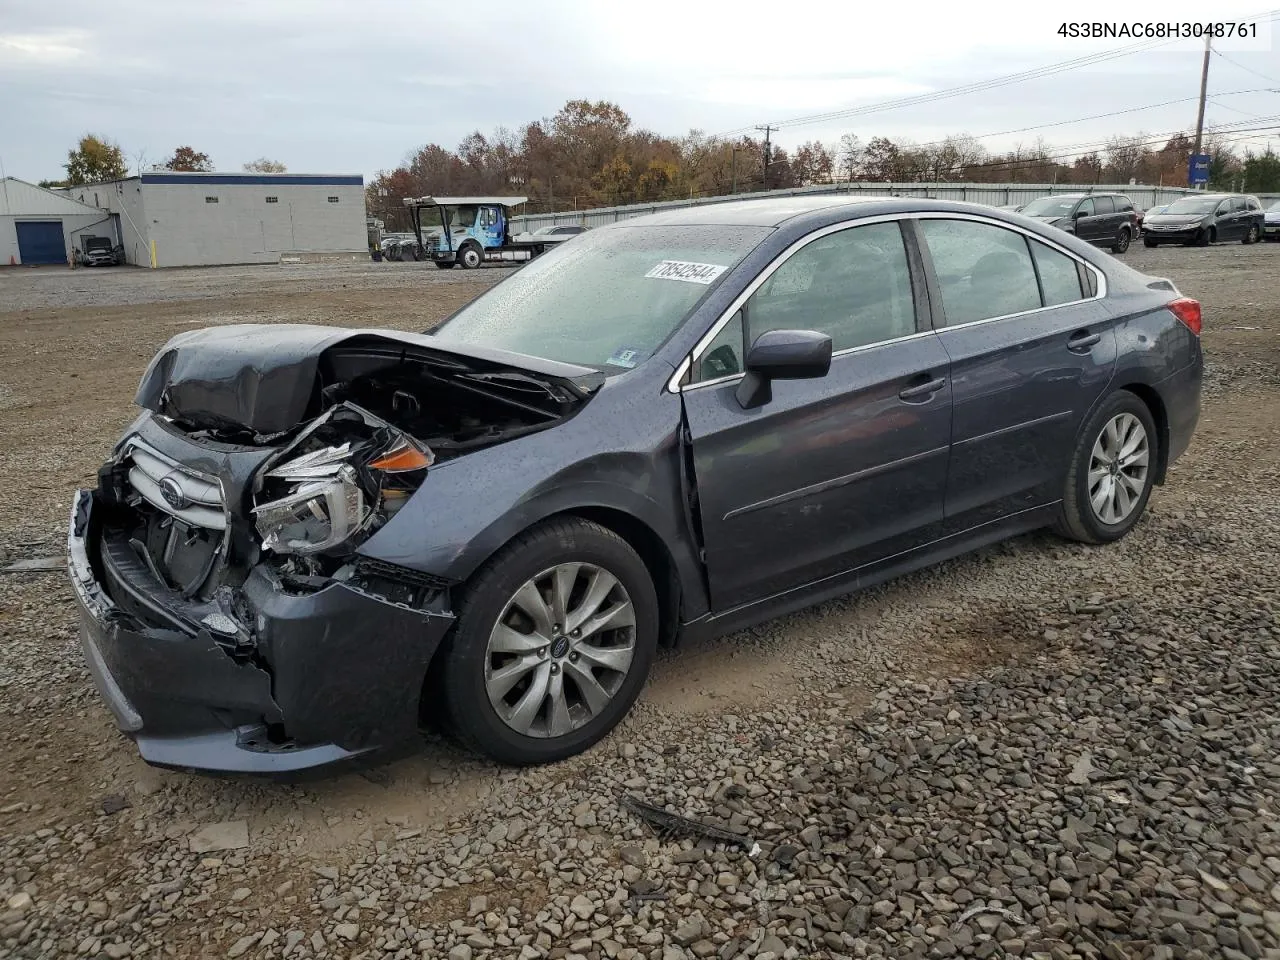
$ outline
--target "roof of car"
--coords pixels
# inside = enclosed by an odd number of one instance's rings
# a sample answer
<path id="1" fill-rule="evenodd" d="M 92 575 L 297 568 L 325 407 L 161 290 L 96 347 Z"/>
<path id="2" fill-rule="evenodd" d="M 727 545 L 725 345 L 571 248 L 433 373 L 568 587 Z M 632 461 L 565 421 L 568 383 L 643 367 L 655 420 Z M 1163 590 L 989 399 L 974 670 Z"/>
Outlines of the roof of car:
<path id="1" fill-rule="evenodd" d="M 847 196 L 828 194 L 807 195 L 730 201 L 664 210 L 644 217 L 646 225 L 687 225 L 700 224 L 776 226 L 797 216 L 847 205 L 865 204 L 870 205 L 880 204 L 893 205 L 895 201 L 905 207 L 909 204 L 906 198 Z M 623 225 L 630 221 L 618 221 Z"/>

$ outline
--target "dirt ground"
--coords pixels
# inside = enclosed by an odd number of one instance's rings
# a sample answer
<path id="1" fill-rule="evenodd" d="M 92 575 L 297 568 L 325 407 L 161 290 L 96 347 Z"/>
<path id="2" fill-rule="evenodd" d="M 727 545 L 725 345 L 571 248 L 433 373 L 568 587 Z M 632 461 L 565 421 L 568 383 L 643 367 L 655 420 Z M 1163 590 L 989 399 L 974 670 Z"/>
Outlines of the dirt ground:
<path id="1" fill-rule="evenodd" d="M 292 880 L 299 895 L 317 882 L 308 856 L 341 866 L 366 856 L 371 836 L 382 842 L 405 833 L 447 839 L 492 816 L 511 792 L 550 791 L 599 774 L 622 742 L 673 729 L 695 737 L 701 717 L 804 703 L 821 675 L 823 695 L 867 696 L 886 672 L 918 677 L 969 675 L 1033 650 L 1040 630 L 1019 626 L 1017 570 L 1033 565 L 1045 576 L 1094 578 L 1099 589 L 1122 590 L 1140 577 L 1141 557 L 1127 555 L 1110 569 L 1082 575 L 1078 555 L 1037 534 L 885 587 L 662 658 L 633 718 L 592 754 L 547 770 L 513 773 L 476 761 L 433 738 L 415 755 L 369 769 L 296 785 L 204 779 L 150 769 L 113 727 L 79 659 L 70 590 L 62 573 L 0 576 L 0 834 L 58 836 L 76 855 L 0 864 L 0 895 L 37 888 L 36 903 L 68 889 L 83 902 L 115 888 L 126 901 L 163 876 L 156 852 L 200 823 L 244 818 L 255 847 L 232 863 L 238 883 L 252 891 L 257 926 L 290 924 L 286 914 L 306 911 L 270 894 Z M 17 559 L 60 555 L 72 489 L 87 482 L 131 418 L 133 392 L 146 363 L 171 335 L 198 326 L 263 320 L 419 330 L 428 328 L 506 274 L 507 268 L 442 272 L 419 264 L 367 264 L 164 270 L 0 270 L 0 482 L 7 493 L 0 509 L 0 566 Z M 1154 515 L 1193 526 L 1220 496 L 1275 497 L 1274 488 L 1254 484 L 1280 470 L 1280 328 L 1274 292 L 1280 287 L 1280 244 L 1200 249 L 1132 247 L 1123 259 L 1139 270 L 1168 278 L 1205 305 L 1206 395 L 1197 441 L 1153 499 Z M 861 637 L 907 621 L 929 627 L 850 663 L 844 685 L 828 671 L 827 637 Z M 188 919 L 155 934 L 171 955 L 225 955 L 234 934 L 209 939 Z M 1226 465 L 1247 458 L 1253 483 L 1235 483 Z M 959 593 L 991 603 L 956 611 Z M 117 796 L 133 807 L 121 813 L 103 813 Z M 38 936 L 15 955 L 41 956 Z M 75 943 L 87 934 L 71 922 Z"/>

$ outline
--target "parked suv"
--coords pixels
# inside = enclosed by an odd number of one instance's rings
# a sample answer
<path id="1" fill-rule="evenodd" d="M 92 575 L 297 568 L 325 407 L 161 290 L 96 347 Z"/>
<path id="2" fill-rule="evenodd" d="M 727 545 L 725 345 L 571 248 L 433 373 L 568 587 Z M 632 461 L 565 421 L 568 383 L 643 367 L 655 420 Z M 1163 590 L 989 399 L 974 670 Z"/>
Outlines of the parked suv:
<path id="1" fill-rule="evenodd" d="M 1138 233 L 1138 216 L 1131 198 L 1119 194 L 1102 193 L 1098 194 L 1061 194 L 1040 198 L 1025 205 L 1017 212 L 1055 226 L 1091 243 L 1109 247 L 1113 253 L 1123 253 Z"/>
<path id="2" fill-rule="evenodd" d="M 1161 243 L 1178 242 L 1190 245 L 1206 246 L 1213 242 L 1238 240 L 1246 244 L 1254 243 L 1263 237 L 1265 214 L 1257 197 L 1235 194 L 1187 195 L 1170 204 L 1161 215 L 1146 217 L 1144 243 L 1147 247 L 1156 247 Z"/>

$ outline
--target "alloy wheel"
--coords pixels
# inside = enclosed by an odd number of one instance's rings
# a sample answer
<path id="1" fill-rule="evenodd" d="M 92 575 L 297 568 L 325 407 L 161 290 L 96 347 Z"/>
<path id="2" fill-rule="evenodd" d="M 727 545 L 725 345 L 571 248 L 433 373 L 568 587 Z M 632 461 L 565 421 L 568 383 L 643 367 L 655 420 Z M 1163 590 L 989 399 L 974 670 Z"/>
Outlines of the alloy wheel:
<path id="1" fill-rule="evenodd" d="M 1092 448 L 1088 476 L 1089 499 L 1095 516 L 1103 523 L 1114 525 L 1124 522 L 1138 505 L 1149 481 L 1150 471 L 1150 447 L 1147 433 L 1142 423 L 1135 415 L 1125 412 L 1112 417 L 1103 427 Z"/>
<path id="2" fill-rule="evenodd" d="M 490 634 L 485 659 L 485 688 L 491 705 L 506 725 L 520 735 L 543 738 L 561 737 L 581 727 L 602 712 L 623 685 L 636 652 L 635 613 L 631 599 L 621 582 L 605 568 L 590 563 L 566 562 L 547 569 L 526 581 L 508 601 Z"/>

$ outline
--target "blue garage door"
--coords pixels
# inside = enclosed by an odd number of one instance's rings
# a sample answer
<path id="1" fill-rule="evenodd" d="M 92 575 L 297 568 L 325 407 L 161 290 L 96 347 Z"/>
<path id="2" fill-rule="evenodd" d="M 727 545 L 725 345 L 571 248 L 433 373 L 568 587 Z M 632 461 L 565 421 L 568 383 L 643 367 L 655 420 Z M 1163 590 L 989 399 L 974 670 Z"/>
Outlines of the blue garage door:
<path id="1" fill-rule="evenodd" d="M 67 258 L 61 221 L 31 221 L 15 223 L 17 235 L 20 257 L 23 264 L 64 264 Z"/>

